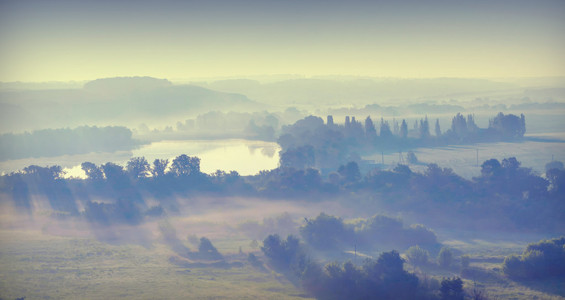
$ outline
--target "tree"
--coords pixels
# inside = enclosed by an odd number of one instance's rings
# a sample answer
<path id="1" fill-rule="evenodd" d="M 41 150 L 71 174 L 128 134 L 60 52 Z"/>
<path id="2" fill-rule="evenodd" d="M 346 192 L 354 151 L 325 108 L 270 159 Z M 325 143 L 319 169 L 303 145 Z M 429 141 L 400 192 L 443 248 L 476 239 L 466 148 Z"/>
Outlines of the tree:
<path id="1" fill-rule="evenodd" d="M 380 137 L 386 139 L 392 137 L 392 132 L 389 125 L 388 121 L 384 121 L 383 117 L 382 119 L 381 117 L 380 130 Z"/>
<path id="2" fill-rule="evenodd" d="M 307 220 L 306 224 L 301 227 L 300 230 L 301 235 L 306 242 L 313 247 L 322 250 L 330 250 L 338 248 L 349 238 L 349 234 L 345 227 L 342 219 L 337 217 L 328 215 L 324 213 L 320 213 L 320 215 L 314 219 Z"/>
<path id="3" fill-rule="evenodd" d="M 506 257 L 503 263 L 503 272 L 508 276 L 518 279 L 536 278 L 537 279 L 550 277 L 561 278 L 565 278 L 565 237 L 561 237 L 548 240 L 543 240 L 537 243 L 529 244 L 521 256 L 513 255 Z"/>
<path id="4" fill-rule="evenodd" d="M 272 265 L 276 268 L 283 271 L 288 271 L 297 265 L 300 261 L 305 259 L 303 252 L 298 239 L 292 235 L 287 236 L 286 240 L 281 240 L 280 235 L 274 234 L 276 235 L 269 235 L 263 242 L 261 249 Z"/>
<path id="5" fill-rule="evenodd" d="M 84 171 L 88 179 L 93 180 L 102 180 L 104 179 L 104 175 L 100 167 L 97 166 L 93 163 L 89 162 L 85 162 L 81 164 L 82 171 L 83 170 Z"/>
<path id="6" fill-rule="evenodd" d="M 418 163 L 418 159 L 413 151 L 409 151 L 407 154 L 407 159 L 408 163 L 412 164 L 416 164 Z"/>
<path id="7" fill-rule="evenodd" d="M 168 165 L 168 160 L 166 159 L 155 159 L 153 163 L 153 167 L 151 171 L 153 177 L 160 177 L 164 175 L 167 167 Z"/>
<path id="8" fill-rule="evenodd" d="M 127 173 L 133 178 L 135 179 L 139 178 L 143 178 L 147 176 L 149 172 L 150 168 L 150 166 L 145 157 L 132 157 L 128 162 L 126 166 Z"/>
<path id="9" fill-rule="evenodd" d="M 523 114 L 519 117 L 512 114 L 504 115 L 501 111 L 496 117 L 490 120 L 489 125 L 489 129 L 493 130 L 499 134 L 504 138 L 522 138 L 526 131 L 525 122 L 525 118 Z"/>
<path id="10" fill-rule="evenodd" d="M 467 134 L 467 123 L 465 117 L 459 113 L 457 113 L 457 114 L 452 120 L 451 130 L 456 136 L 460 138 L 464 138 Z"/>
<path id="11" fill-rule="evenodd" d="M 446 247 L 442 247 L 439 253 L 438 258 L 438 263 L 442 268 L 446 268 L 450 267 L 453 261 L 453 253 L 451 249 Z"/>
<path id="12" fill-rule="evenodd" d="M 315 165 L 315 157 L 314 148 L 309 145 L 289 149 L 282 153 L 281 153 L 279 161 L 281 167 L 290 167 L 300 169 L 304 169 Z"/>
<path id="13" fill-rule="evenodd" d="M 436 137 L 440 137 L 441 135 L 441 130 L 440 126 L 439 119 L 436 119 L 435 128 L 435 133 Z"/>
<path id="14" fill-rule="evenodd" d="M 357 182 L 361 177 L 361 175 L 358 164 L 355 162 L 350 162 L 345 165 L 346 166 L 343 165 L 339 167 L 338 172 L 340 175 L 344 177 L 347 182 Z"/>
<path id="15" fill-rule="evenodd" d="M 180 177 L 183 176 L 196 175 L 200 174 L 200 158 L 196 157 L 192 157 L 182 154 L 174 159 L 172 163 L 170 172 L 175 175 Z"/>
<path id="16" fill-rule="evenodd" d="M 42 183 L 48 183 L 58 179 L 61 179 L 65 173 L 60 166 L 42 167 L 35 165 L 31 165 L 22 169 L 26 175 L 34 177 L 37 180 Z"/>
<path id="17" fill-rule="evenodd" d="M 199 256 L 201 259 L 214 260 L 218 260 L 223 258 L 223 257 L 213 245 L 209 239 L 205 237 L 201 237 L 198 250 Z"/>
<path id="18" fill-rule="evenodd" d="M 109 162 L 103 165 L 102 164 L 102 169 L 107 180 L 117 182 L 121 182 L 125 176 L 124 170 L 122 166 Z"/>
<path id="19" fill-rule="evenodd" d="M 441 283 L 441 289 L 440 287 L 441 296 L 442 300 L 464 300 L 463 281 L 459 278 L 449 279 L 444 279 Z"/>
<path id="20" fill-rule="evenodd" d="M 419 134 L 420 138 L 424 139 L 428 139 L 430 135 L 429 128 L 429 123 L 426 115 L 425 119 L 421 120 L 420 121 Z"/>
<path id="21" fill-rule="evenodd" d="M 407 138 L 408 130 L 406 121 L 403 118 L 400 128 L 400 137 L 403 138 Z"/>
<path id="22" fill-rule="evenodd" d="M 377 134 L 374 124 L 371 119 L 369 115 L 365 120 L 365 127 L 366 137 L 369 141 L 373 141 L 376 138 Z"/>
<path id="23" fill-rule="evenodd" d="M 489 177 L 498 175 L 501 171 L 502 167 L 500 163 L 497 159 L 490 159 L 486 161 L 481 165 L 481 176 L 484 177 Z"/>

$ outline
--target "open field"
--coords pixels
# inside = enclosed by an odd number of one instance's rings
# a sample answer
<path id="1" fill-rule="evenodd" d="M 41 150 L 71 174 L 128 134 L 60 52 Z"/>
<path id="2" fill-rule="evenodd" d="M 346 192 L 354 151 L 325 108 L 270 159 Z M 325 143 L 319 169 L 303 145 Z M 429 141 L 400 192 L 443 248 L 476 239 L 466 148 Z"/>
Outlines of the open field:
<path id="1" fill-rule="evenodd" d="M 0 234 L 0 299 L 13 299 L 24 296 L 28 299 L 171 299 L 189 298 L 194 299 L 305 299 L 307 295 L 283 276 L 267 268 L 254 268 L 247 261 L 247 253 L 254 253 L 265 263 L 259 247 L 251 245 L 252 239 L 239 229 L 240 222 L 249 218 L 251 211 L 245 209 L 241 202 L 242 209 L 235 211 L 231 218 L 224 218 L 209 211 L 203 211 L 188 217 L 171 217 L 167 221 L 177 229 L 176 234 L 183 245 L 193 250 L 197 248 L 194 237 L 207 235 L 224 256 L 227 262 L 218 264 L 191 262 L 181 257 L 163 239 L 158 231 L 156 221 L 135 227 L 114 227 L 112 238 L 104 240 L 108 233 L 79 222 L 50 221 L 37 218 L 34 225 L 25 227 L 20 224 L 3 222 Z M 452 248 L 458 257 L 464 253 L 471 257 L 470 268 L 463 273 L 456 258 L 455 266 L 448 269 L 426 268 L 422 270 L 407 265 L 408 271 L 416 271 L 421 278 L 434 278 L 440 281 L 448 277 L 461 276 L 464 281 L 466 291 L 477 289 L 486 292 L 490 299 L 564 299 L 565 284 L 556 280 L 533 282 L 515 282 L 501 274 L 501 265 L 505 255 L 521 253 L 528 243 L 545 238 L 539 235 L 505 234 L 490 233 L 439 231 L 438 236 L 441 243 Z M 283 207 L 281 203 L 258 208 L 273 214 Z M 352 259 L 352 255 L 335 256 L 342 259 Z M 371 257 L 377 257 L 378 253 L 369 252 Z M 360 253 L 357 263 L 362 261 Z M 130 235 L 129 240 L 122 238 Z"/>
<path id="2" fill-rule="evenodd" d="M 4 230 L 0 233 L 2 242 L 0 246 L 0 298 L 5 299 L 14 299 L 18 297 L 29 299 L 181 299 L 302 299 L 304 295 L 282 276 L 268 270 L 257 270 L 247 264 L 245 255 L 229 255 L 228 261 L 241 263 L 228 268 L 196 267 L 187 268 L 175 265 L 168 260 L 174 253 L 164 245 L 155 243 L 147 247 L 132 244 L 120 245 L 112 245 L 87 238 L 65 237 L 55 237 L 35 231 Z"/>

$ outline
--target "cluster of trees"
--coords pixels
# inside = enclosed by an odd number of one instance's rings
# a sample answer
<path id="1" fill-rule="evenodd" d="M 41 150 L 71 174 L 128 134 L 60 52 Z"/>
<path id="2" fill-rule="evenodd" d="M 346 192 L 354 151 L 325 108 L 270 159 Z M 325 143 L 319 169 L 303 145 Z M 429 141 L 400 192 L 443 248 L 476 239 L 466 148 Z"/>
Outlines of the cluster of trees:
<path id="1" fill-rule="evenodd" d="M 174 126 L 167 126 L 162 130 L 151 130 L 145 125 L 141 125 L 137 133 L 152 140 L 161 139 L 181 138 L 192 137 L 208 137 L 213 136 L 223 138 L 232 137 L 273 141 L 281 126 L 281 119 L 286 115 L 283 113 L 277 114 L 264 111 L 251 113 L 243 112 L 231 112 L 212 111 L 204 114 L 200 114 L 195 118 L 177 122 Z"/>
<path id="2" fill-rule="evenodd" d="M 431 257 L 429 251 L 417 245 L 411 247 L 407 250 L 405 254 L 408 262 L 412 265 L 416 267 L 423 267 L 432 265 L 433 262 Z M 446 247 L 442 247 L 439 252 L 436 261 L 438 266 L 442 268 L 448 268 L 452 266 L 454 261 L 454 253 L 450 248 Z M 464 268 L 468 267 L 468 255 L 467 257 L 467 263 L 462 263 L 462 267 Z"/>
<path id="3" fill-rule="evenodd" d="M 421 280 L 414 274 L 407 272 L 404 268 L 405 262 L 395 250 L 381 253 L 377 259 L 367 259 L 359 266 L 349 261 L 344 263 L 332 262 L 323 266 L 310 258 L 299 239 L 291 235 L 284 239 L 277 235 L 270 235 L 263 242 L 262 250 L 270 265 L 303 288 L 309 295 L 319 299 L 458 299 L 464 299 L 463 282 L 459 278 L 445 279 L 440 283 L 434 280 Z"/>
<path id="4" fill-rule="evenodd" d="M 328 116 L 325 124 L 320 117 L 310 116 L 298 121 L 292 125 L 283 127 L 283 134 L 277 139 L 281 147 L 281 165 L 299 168 L 315 167 L 322 169 L 335 168 L 336 164 L 352 161 L 360 161 L 359 153 L 381 151 L 394 151 L 422 146 L 437 146 L 442 145 L 519 139 L 524 136 L 525 130 L 525 118 L 523 114 L 519 117 L 511 114 L 505 115 L 501 112 L 491 120 L 488 128 L 482 129 L 477 126 L 472 115 L 465 117 L 458 113 L 452 120 L 451 128 L 442 133 L 438 119 L 434 125 L 435 137 L 430 134 L 430 125 L 427 117 L 414 123 L 413 128 L 409 130 L 408 124 L 404 119 L 400 122 L 393 120 L 391 124 L 382 118 L 378 124 L 374 123 L 369 115 L 363 123 L 352 117 L 346 116 L 345 123 L 341 125 L 334 123 L 333 116 Z"/>
<path id="5" fill-rule="evenodd" d="M 542 279 L 551 277 L 560 278 L 565 278 L 565 237 L 562 237 L 549 240 L 543 240 L 537 243 L 529 244 L 521 256 L 513 255 L 506 257 L 503 263 L 503 272 L 511 278 L 520 279 Z"/>
<path id="6" fill-rule="evenodd" d="M 113 152 L 121 150 L 130 150 L 140 145 L 140 142 L 132 138 L 132 133 L 128 128 L 119 126 L 95 127 L 97 126 L 82 126 L 72 129 L 68 128 L 60 129 L 49 129 L 39 130 L 17 134 L 11 133 L 0 135 L 0 160 L 7 160 L 31 157 L 43 157 L 56 156 L 68 154 L 80 154 L 94 152 Z"/>
<path id="7" fill-rule="evenodd" d="M 485 161 L 481 166 L 481 175 L 470 180 L 464 179 L 448 168 L 443 168 L 435 164 L 429 164 L 422 173 L 414 172 L 407 165 L 399 165 L 391 170 L 375 169 L 363 175 L 357 163 L 352 162 L 342 165 L 325 179 L 315 168 L 298 169 L 290 167 L 282 167 L 250 177 L 248 181 L 265 196 L 274 197 L 290 197 L 307 198 L 311 201 L 347 194 L 349 206 L 354 203 L 362 204 L 365 208 L 383 206 L 395 211 L 409 211 L 418 212 L 420 216 L 429 215 L 431 221 L 450 223 L 457 219 L 456 226 L 465 226 L 530 230 L 557 230 L 563 225 L 565 205 L 562 200 L 565 195 L 565 171 L 558 162 L 549 164 L 545 177 L 535 173 L 529 168 L 522 167 L 519 161 L 512 157 L 501 160 L 493 159 Z"/>
<path id="8" fill-rule="evenodd" d="M 353 247 L 370 250 L 376 247 L 399 248 L 406 248 L 412 245 L 419 245 L 432 248 L 438 245 L 437 238 L 434 232 L 422 225 L 413 225 L 407 228 L 403 226 L 402 220 L 382 215 L 376 215 L 368 219 L 358 219 L 353 222 L 346 223 L 341 218 L 323 213 L 312 219 L 307 219 L 305 224 L 300 229 L 301 235 L 305 242 L 312 247 L 318 250 L 329 251 L 346 248 L 351 250 Z"/>
<path id="9" fill-rule="evenodd" d="M 73 215 L 80 214 L 77 204 L 82 202 L 86 215 L 90 220 L 102 223 L 121 222 L 139 223 L 146 216 L 158 216 L 164 211 L 174 211 L 178 208 L 177 195 L 184 196 L 195 193 L 212 193 L 224 195 L 258 196 L 268 198 L 294 198 L 312 201 L 347 198 L 348 205 L 362 209 L 417 212 L 421 222 L 435 226 L 452 225 L 466 227 L 553 231 L 562 227 L 565 219 L 565 204 L 562 200 L 565 194 L 565 172 L 559 163 L 551 163 L 545 177 L 533 173 L 531 169 L 522 167 L 515 158 L 487 160 L 481 165 L 481 175 L 470 180 L 460 177 L 450 169 L 431 164 L 421 173 L 413 172 L 408 166 L 400 165 L 391 170 L 374 170 L 365 174 L 361 173 L 356 162 L 350 162 L 341 166 L 327 177 L 322 177 L 320 171 L 314 168 L 300 169 L 289 167 L 281 167 L 252 176 L 242 177 L 236 172 L 217 171 L 211 175 L 200 172 L 200 158 L 181 155 L 170 161 L 157 159 L 151 164 L 143 157 L 132 158 L 124 167 L 110 162 L 99 166 L 88 162 L 81 164 L 88 179 L 65 179 L 59 166 L 48 167 L 30 166 L 21 171 L 0 176 L 0 190 L 22 210 L 32 212 L 31 197 L 35 195 L 46 196 L 53 210 Z M 147 207 L 145 197 L 159 199 L 161 207 Z M 111 200 L 104 203 L 92 202 L 95 198 Z"/>

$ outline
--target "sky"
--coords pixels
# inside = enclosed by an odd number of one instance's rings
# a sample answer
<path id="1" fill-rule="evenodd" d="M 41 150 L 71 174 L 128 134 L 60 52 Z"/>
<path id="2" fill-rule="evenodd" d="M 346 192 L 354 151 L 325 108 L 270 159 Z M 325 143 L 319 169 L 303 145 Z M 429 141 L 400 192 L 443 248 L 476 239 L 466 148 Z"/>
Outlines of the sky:
<path id="1" fill-rule="evenodd" d="M 129 1 L 0 0 L 0 81 L 7 82 L 77 81 L 119 76 L 149 76 L 172 79 L 223 77 L 246 77 L 259 75 L 294 74 L 304 76 L 337 75 L 414 78 L 457 77 L 470 78 L 565 76 L 565 1 L 561 0 L 476 0 L 472 1 L 452 0 L 345 1 L 283 0 Z"/>

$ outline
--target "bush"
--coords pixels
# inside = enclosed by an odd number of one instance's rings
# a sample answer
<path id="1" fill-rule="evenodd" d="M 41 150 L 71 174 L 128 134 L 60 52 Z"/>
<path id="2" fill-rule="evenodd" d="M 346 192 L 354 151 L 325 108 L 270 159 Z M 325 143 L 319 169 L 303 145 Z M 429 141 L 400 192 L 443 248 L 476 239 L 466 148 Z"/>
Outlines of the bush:
<path id="1" fill-rule="evenodd" d="M 513 255 L 506 257 L 503 263 L 503 272 L 508 276 L 517 279 L 539 279 L 549 277 L 565 277 L 565 237 L 549 240 L 545 240 L 529 245 L 521 256 Z"/>
<path id="2" fill-rule="evenodd" d="M 263 242 L 263 246 L 261 249 L 269 261 L 272 266 L 280 271 L 289 271 L 296 268 L 305 258 L 299 239 L 291 235 L 287 236 L 286 240 L 281 240 L 280 235 L 274 234 L 276 235 L 269 235 Z"/>
<path id="3" fill-rule="evenodd" d="M 344 243 L 348 241 L 353 237 L 353 233 L 351 230 L 347 230 L 342 219 L 334 216 L 327 215 L 322 213 L 314 219 L 308 220 L 306 224 L 300 228 L 301 235 L 308 244 L 315 248 L 322 250 L 333 250 L 340 247 Z"/>

